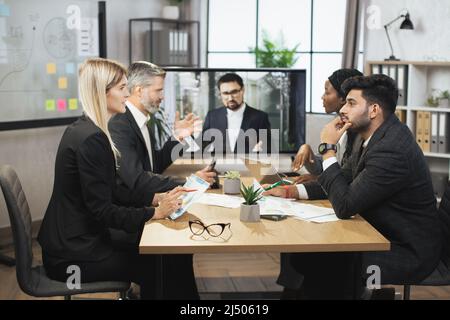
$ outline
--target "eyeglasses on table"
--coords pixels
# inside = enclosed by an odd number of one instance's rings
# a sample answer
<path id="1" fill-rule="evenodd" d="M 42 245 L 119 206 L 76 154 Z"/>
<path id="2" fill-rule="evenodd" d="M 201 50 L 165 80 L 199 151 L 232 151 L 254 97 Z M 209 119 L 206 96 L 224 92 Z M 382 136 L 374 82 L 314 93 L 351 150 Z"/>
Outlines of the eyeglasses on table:
<path id="1" fill-rule="evenodd" d="M 231 223 L 218 223 L 207 225 L 204 224 L 201 220 L 197 219 L 195 220 L 189 221 L 189 227 L 191 231 L 194 235 L 199 236 L 203 234 L 205 230 L 210 236 L 215 237 L 219 237 L 224 232 L 227 227 L 231 230 Z"/>

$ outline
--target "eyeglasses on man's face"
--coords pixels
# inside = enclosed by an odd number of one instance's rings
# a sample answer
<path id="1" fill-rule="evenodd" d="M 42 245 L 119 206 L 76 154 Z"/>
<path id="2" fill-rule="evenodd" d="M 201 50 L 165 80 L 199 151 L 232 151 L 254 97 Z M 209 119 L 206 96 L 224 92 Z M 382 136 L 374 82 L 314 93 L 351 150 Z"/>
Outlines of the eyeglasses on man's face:
<path id="1" fill-rule="evenodd" d="M 213 237 L 217 237 L 221 235 L 224 231 L 227 228 L 231 230 L 231 223 L 218 223 L 214 224 L 206 225 L 200 220 L 192 220 L 194 221 L 189 221 L 189 227 L 191 231 L 194 235 L 198 236 L 202 235 L 205 230 L 206 230 L 209 235 Z"/>
<path id="2" fill-rule="evenodd" d="M 237 97 L 240 93 L 242 90 L 242 88 L 238 89 L 235 89 L 230 91 L 226 91 L 220 92 L 220 95 L 225 98 L 230 97 L 230 96 L 233 97 Z"/>

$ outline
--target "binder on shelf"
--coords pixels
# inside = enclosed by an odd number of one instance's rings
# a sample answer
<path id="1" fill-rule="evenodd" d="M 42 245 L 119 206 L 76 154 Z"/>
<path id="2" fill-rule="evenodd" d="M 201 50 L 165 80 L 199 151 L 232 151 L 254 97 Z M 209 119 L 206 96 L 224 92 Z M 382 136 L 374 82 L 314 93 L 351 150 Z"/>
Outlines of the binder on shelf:
<path id="1" fill-rule="evenodd" d="M 179 34 L 179 64 L 184 65 L 185 65 L 189 64 L 188 59 L 189 61 L 188 42 L 188 32 L 184 31 L 180 31 Z"/>
<path id="2" fill-rule="evenodd" d="M 399 120 L 400 122 L 405 123 L 406 123 L 406 111 L 404 110 L 398 110 L 398 108 L 395 112 L 395 114 Z"/>
<path id="3" fill-rule="evenodd" d="M 389 68 L 389 73 L 388 75 L 397 82 L 397 70 L 398 66 L 394 65 L 390 65 Z"/>
<path id="4" fill-rule="evenodd" d="M 163 29 L 161 30 L 153 30 L 150 37 L 152 46 L 150 52 L 150 45 L 146 43 L 144 45 L 145 52 L 144 50 L 145 59 L 155 64 L 163 66 L 172 65 L 176 62 L 175 51 L 177 43 L 175 38 L 174 31 L 169 29 Z"/>
<path id="5" fill-rule="evenodd" d="M 177 65 L 181 65 L 182 64 L 183 56 L 183 39 L 182 32 L 179 30 L 177 30 L 178 47 L 177 48 Z"/>
<path id="6" fill-rule="evenodd" d="M 372 64 L 371 67 L 371 73 L 372 75 L 376 74 L 380 74 L 380 65 L 374 64 Z"/>
<path id="7" fill-rule="evenodd" d="M 449 128 L 450 124 L 448 122 L 448 113 L 440 113 L 439 116 L 439 126 L 438 133 L 439 131 L 438 142 L 438 152 L 441 153 L 447 153 L 449 152 L 448 143 L 448 137 L 447 137 L 450 132 Z"/>
<path id="8" fill-rule="evenodd" d="M 189 60 L 190 55 L 189 52 L 189 34 L 186 30 L 183 34 L 184 39 L 183 41 L 184 47 L 183 45 L 184 53 L 184 63 L 185 65 L 189 65 L 191 64 Z"/>
<path id="9" fill-rule="evenodd" d="M 439 125 L 438 127 L 439 121 L 439 114 L 436 112 L 432 112 L 431 115 L 431 141 L 430 145 L 431 152 L 436 153 L 438 153 L 438 145 L 439 129 Z"/>
<path id="10" fill-rule="evenodd" d="M 175 32 L 174 30 L 170 30 L 169 33 L 169 53 L 168 51 L 169 59 L 169 64 L 172 65 L 175 63 L 175 48 L 176 44 L 175 43 Z"/>
<path id="11" fill-rule="evenodd" d="M 179 63 L 180 45 L 180 40 L 179 31 L 177 30 L 172 30 L 172 31 L 174 35 L 174 42 L 173 61 L 173 65 L 178 65 Z"/>
<path id="12" fill-rule="evenodd" d="M 386 75 L 390 77 L 396 81 L 399 92 L 399 98 L 397 104 L 401 106 L 406 106 L 408 102 L 407 99 L 408 74 L 408 65 L 403 64 L 399 65 L 377 64 L 371 64 L 371 74 L 382 74 Z"/>
<path id="13" fill-rule="evenodd" d="M 423 116 L 422 111 L 417 111 L 416 114 L 416 141 L 420 148 L 423 150 Z"/>
<path id="14" fill-rule="evenodd" d="M 397 74 L 397 84 L 399 92 L 399 96 L 398 103 L 400 105 L 407 105 L 407 89 L 406 91 L 407 85 L 407 66 L 403 65 L 400 65 L 396 67 L 398 67 Z"/>
<path id="15" fill-rule="evenodd" d="M 423 131 L 422 148 L 423 152 L 430 152 L 431 150 L 430 146 L 431 136 L 431 112 L 423 112 L 423 120 L 422 118 L 423 124 Z"/>

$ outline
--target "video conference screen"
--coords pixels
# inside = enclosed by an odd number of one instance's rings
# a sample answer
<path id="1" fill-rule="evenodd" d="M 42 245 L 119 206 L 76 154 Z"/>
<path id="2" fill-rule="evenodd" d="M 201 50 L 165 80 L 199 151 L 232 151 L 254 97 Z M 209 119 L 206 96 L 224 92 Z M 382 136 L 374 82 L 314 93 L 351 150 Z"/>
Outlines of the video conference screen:
<path id="1" fill-rule="evenodd" d="M 271 129 L 279 129 L 279 152 L 296 152 L 301 144 L 305 144 L 305 107 L 306 85 L 306 71 L 295 69 L 196 69 L 164 68 L 167 72 L 165 81 L 164 100 L 161 106 L 167 116 L 169 123 L 174 120 L 175 111 L 179 111 L 182 116 L 192 112 L 204 119 L 209 111 L 223 106 L 217 86 L 219 78 L 224 74 L 232 72 L 242 77 L 245 89 L 244 102 L 252 107 L 268 113 Z"/>

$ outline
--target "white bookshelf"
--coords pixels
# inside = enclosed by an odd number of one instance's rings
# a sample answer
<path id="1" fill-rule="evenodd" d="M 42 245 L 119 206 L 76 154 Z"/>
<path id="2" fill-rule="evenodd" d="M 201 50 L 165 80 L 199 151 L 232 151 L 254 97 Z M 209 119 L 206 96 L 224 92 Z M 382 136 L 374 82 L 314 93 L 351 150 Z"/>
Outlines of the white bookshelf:
<path id="1" fill-rule="evenodd" d="M 450 159 L 450 154 L 444 153 L 425 152 L 424 151 L 424 155 L 427 157 L 430 157 L 446 159 Z"/>
<path id="2" fill-rule="evenodd" d="M 397 106 L 396 110 L 404 110 L 409 111 L 407 110 L 416 111 L 420 111 L 437 112 L 441 112 L 450 113 L 450 108 L 431 107 L 421 106 L 416 106 L 418 107 L 412 106 Z"/>
<path id="3" fill-rule="evenodd" d="M 365 74 L 371 74 L 373 65 L 388 65 L 392 66 L 405 65 L 408 67 L 408 75 L 406 93 L 407 104 L 396 108 L 405 111 L 406 123 L 414 135 L 416 131 L 416 112 L 420 111 L 444 113 L 450 113 L 450 108 L 434 107 L 426 107 L 426 101 L 433 89 L 440 90 L 450 90 L 450 61 L 435 62 L 427 61 L 367 61 L 365 65 Z M 423 152 L 427 158 L 430 167 L 430 171 L 441 172 L 448 172 L 450 178 L 450 153 Z"/>

